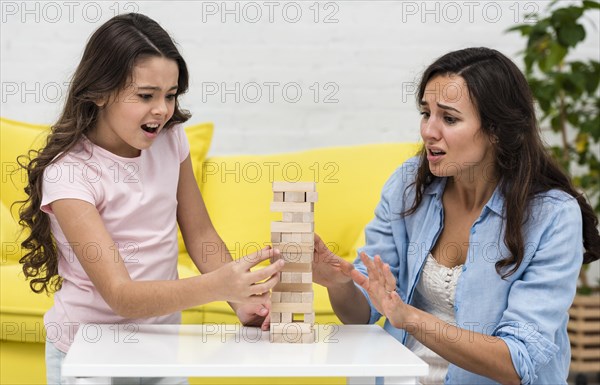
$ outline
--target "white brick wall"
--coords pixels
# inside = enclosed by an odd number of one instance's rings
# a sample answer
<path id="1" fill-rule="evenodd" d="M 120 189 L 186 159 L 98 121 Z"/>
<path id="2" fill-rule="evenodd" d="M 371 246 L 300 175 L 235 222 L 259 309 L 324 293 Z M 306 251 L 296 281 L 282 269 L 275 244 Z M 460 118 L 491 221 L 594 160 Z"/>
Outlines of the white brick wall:
<path id="1" fill-rule="evenodd" d="M 527 11 L 543 10 L 547 2 L 519 2 L 515 1 L 457 2 L 423 1 L 303 1 L 289 2 L 267 1 L 248 2 L 232 1 L 121 2 L 109 1 L 83 2 L 41 2 L 3 1 L 1 38 L 2 116 L 31 122 L 50 123 L 58 116 L 66 90 L 65 84 L 76 65 L 88 37 L 98 26 L 117 12 L 136 10 L 156 19 L 173 35 L 189 65 L 191 76 L 191 87 L 182 104 L 193 112 L 192 122 L 212 120 L 217 126 L 211 154 L 284 152 L 324 146 L 347 145 L 369 142 L 408 141 L 418 140 L 418 119 L 413 97 L 407 90 L 427 64 L 448 51 L 469 46 L 495 47 L 514 58 L 525 42 L 516 33 L 505 34 L 506 28 L 524 20 Z M 579 51 L 582 56 L 598 56 L 599 39 L 596 32 Z M 273 100 L 269 101 L 269 85 L 275 81 Z M 299 101 L 293 103 L 298 88 L 303 92 Z M 224 89 L 234 89 L 237 82 L 238 92 L 227 94 Z M 262 99 L 255 95 L 258 88 L 262 93 Z M 287 100 L 283 96 L 284 85 L 287 90 Z"/>
<path id="2" fill-rule="evenodd" d="M 526 42 L 515 33 L 507 34 L 505 29 L 524 21 L 527 13 L 546 8 L 548 1 L 504 1 L 306 1 L 284 2 L 277 1 L 133 2 L 99 1 L 92 2 L 70 1 L 2 1 L 1 50 L 2 116 L 18 120 L 49 124 L 57 118 L 66 92 L 65 84 L 74 70 L 87 39 L 98 26 L 118 12 L 137 11 L 156 19 L 178 42 L 191 71 L 191 87 L 182 104 L 194 113 L 191 122 L 214 121 L 217 127 L 210 154 L 266 153 L 283 152 L 319 147 L 381 142 L 418 140 L 418 120 L 413 95 L 405 90 L 432 60 L 449 51 L 470 46 L 486 46 L 498 49 L 521 62 L 517 55 Z M 576 52 L 578 57 L 600 59 L 598 29 L 600 17 L 597 11 L 591 18 L 588 40 Z M 297 85 L 303 91 L 299 102 L 286 101 L 282 95 L 283 85 L 290 87 L 288 97 L 294 97 L 293 86 Z M 229 88 L 240 83 L 239 102 L 235 102 L 235 95 L 222 93 L 222 82 Z M 268 88 L 265 83 L 278 82 L 272 103 L 268 99 Z M 262 99 L 253 103 L 255 85 L 261 85 Z M 213 95 L 208 92 L 215 83 L 220 91 Z M 594 264 L 592 276 L 598 277 L 598 264 Z M 334 103 L 323 102 L 328 94 Z M 317 96 L 312 85 L 319 83 Z M 263 15 L 256 23 L 258 10 Z M 296 18 L 298 8 L 303 13 Z"/>

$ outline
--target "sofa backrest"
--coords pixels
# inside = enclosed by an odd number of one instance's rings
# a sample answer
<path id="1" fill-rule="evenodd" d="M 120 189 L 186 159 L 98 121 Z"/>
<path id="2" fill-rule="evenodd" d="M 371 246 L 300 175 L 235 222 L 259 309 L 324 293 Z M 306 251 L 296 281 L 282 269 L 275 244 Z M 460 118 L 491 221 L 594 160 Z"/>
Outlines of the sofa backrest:
<path id="1" fill-rule="evenodd" d="M 294 153 L 266 155 L 230 156 L 217 156 L 206 159 L 199 174 L 201 190 L 213 224 L 227 245 L 234 258 L 252 253 L 270 242 L 270 221 L 281 220 L 281 213 L 270 213 L 270 203 L 273 199 L 271 181 L 317 181 L 318 201 L 315 205 L 315 230 L 331 247 L 338 255 L 350 257 L 349 252 L 365 226 L 372 218 L 384 183 L 398 166 L 417 152 L 419 146 L 414 143 L 393 143 L 317 149 Z"/>

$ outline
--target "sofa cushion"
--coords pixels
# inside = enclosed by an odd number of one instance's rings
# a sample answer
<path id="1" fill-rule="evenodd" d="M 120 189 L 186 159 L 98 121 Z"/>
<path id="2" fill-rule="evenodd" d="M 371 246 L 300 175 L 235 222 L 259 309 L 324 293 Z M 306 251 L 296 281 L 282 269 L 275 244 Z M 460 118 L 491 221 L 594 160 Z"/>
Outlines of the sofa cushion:
<path id="1" fill-rule="evenodd" d="M 0 242 L 2 246 L 2 256 L 0 264 L 10 263 L 17 264 L 22 255 L 20 243 L 24 238 L 20 227 L 15 219 L 11 216 L 10 209 L 0 202 Z"/>
<path id="2" fill-rule="evenodd" d="M 199 184 L 201 180 L 202 164 L 209 150 L 213 134 L 214 128 L 213 123 L 207 122 L 185 127 L 185 131 L 190 145 L 190 157 L 195 177 Z M 178 229 L 179 262 L 184 264 L 188 267 L 194 269 L 193 263 L 187 253 L 181 232 Z"/>
<path id="3" fill-rule="evenodd" d="M 27 182 L 27 174 L 17 163 L 18 156 L 27 154 L 29 149 L 38 149 L 42 147 L 46 137 L 49 132 L 49 126 L 45 125 L 36 125 L 19 122 L 3 118 L 0 118 L 0 142 L 2 165 L 2 179 L 0 185 L 0 197 L 2 202 L 9 208 L 15 201 L 24 199 L 26 196 L 23 190 Z M 15 205 L 12 209 L 13 214 L 17 214 L 18 205 Z"/>
<path id="4" fill-rule="evenodd" d="M 45 333 L 42 319 L 43 315 L 53 304 L 53 297 L 43 294 L 36 294 L 30 290 L 28 281 L 26 281 L 22 272 L 22 266 L 18 264 L 2 265 L 0 272 L 1 276 L 0 285 L 0 323 L 3 325 L 1 339 L 4 340 L 22 342 L 36 342 L 41 343 L 45 341 Z"/>
<path id="5" fill-rule="evenodd" d="M 337 254 L 353 260 L 355 255 L 349 256 L 351 248 L 359 234 L 373 216 L 374 209 L 379 199 L 382 186 L 396 168 L 404 161 L 418 152 L 418 144 L 396 143 L 346 147 L 317 149 L 294 153 L 270 155 L 232 156 L 209 157 L 203 164 L 201 188 L 212 222 L 235 258 L 251 253 L 270 242 L 270 221 L 281 220 L 281 214 L 270 212 L 270 203 L 273 199 L 271 181 L 317 181 L 318 201 L 315 205 L 315 230 Z"/>

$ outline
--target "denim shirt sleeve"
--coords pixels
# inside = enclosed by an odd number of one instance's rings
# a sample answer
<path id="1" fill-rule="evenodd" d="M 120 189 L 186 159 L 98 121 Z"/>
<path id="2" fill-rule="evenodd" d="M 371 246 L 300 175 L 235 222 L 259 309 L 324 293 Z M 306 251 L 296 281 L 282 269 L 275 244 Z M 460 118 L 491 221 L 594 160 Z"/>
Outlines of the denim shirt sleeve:
<path id="1" fill-rule="evenodd" d="M 507 306 L 498 325 L 491 334 L 502 339 L 508 346 L 514 367 L 523 384 L 534 384 L 540 372 L 559 350 L 555 340 L 558 330 L 562 325 L 575 294 L 577 278 L 583 261 L 582 222 L 580 209 L 575 199 L 570 197 L 566 199 L 554 199 L 538 208 L 542 213 L 547 210 L 546 215 L 540 215 L 541 220 L 524 225 L 541 227 L 538 246 L 533 253 L 528 253 L 526 244 L 526 254 L 522 264 L 526 264 L 522 275 L 512 284 L 507 301 Z"/>
<path id="2" fill-rule="evenodd" d="M 382 191 L 380 201 L 375 210 L 375 218 L 366 226 L 365 231 L 366 245 L 358 250 L 358 254 L 364 252 L 371 258 L 378 254 L 381 257 L 383 262 L 389 264 L 392 274 L 396 277 L 398 277 L 400 258 L 392 229 L 392 219 L 396 222 L 396 232 L 405 233 L 404 226 L 404 220 L 400 218 L 399 213 L 403 209 L 399 203 L 402 199 L 407 183 L 407 179 L 412 179 L 411 176 L 416 168 L 413 160 L 409 160 L 398 168 L 385 184 Z M 371 314 L 369 323 L 375 323 L 380 319 L 381 315 L 374 307 L 366 291 L 358 285 L 357 286 L 364 294 L 371 308 Z M 367 269 L 361 261 L 358 255 L 354 263 L 356 270 L 367 276 Z"/>

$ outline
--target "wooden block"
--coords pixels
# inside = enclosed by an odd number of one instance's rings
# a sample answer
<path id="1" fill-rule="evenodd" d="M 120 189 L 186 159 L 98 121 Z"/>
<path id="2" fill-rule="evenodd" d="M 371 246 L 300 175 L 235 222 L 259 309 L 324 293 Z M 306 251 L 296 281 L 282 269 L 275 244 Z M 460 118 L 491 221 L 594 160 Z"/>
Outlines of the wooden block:
<path id="1" fill-rule="evenodd" d="M 282 296 L 284 292 L 307 292 L 312 291 L 312 282 L 311 284 L 303 283 L 284 283 L 278 282 L 272 290 L 282 292 Z"/>
<path id="2" fill-rule="evenodd" d="M 281 241 L 281 233 L 277 232 L 271 232 L 271 242 L 274 243 L 280 243 Z"/>
<path id="3" fill-rule="evenodd" d="M 282 302 L 281 299 L 281 292 L 272 292 L 271 295 L 271 302 L 273 303 L 277 303 Z M 305 302 L 304 300 L 303 302 Z"/>
<path id="4" fill-rule="evenodd" d="M 302 298 L 302 293 L 298 292 L 292 292 L 291 294 L 291 298 L 290 302 L 295 303 L 303 303 Z"/>
<path id="5" fill-rule="evenodd" d="M 291 313 L 312 313 L 313 310 L 312 303 L 293 303 L 271 303 L 271 311 L 278 312 L 282 313 L 282 318 L 284 314 L 289 313 L 291 318 Z"/>
<path id="6" fill-rule="evenodd" d="M 316 340 L 316 334 L 314 331 L 311 333 L 303 333 L 302 336 L 302 343 L 314 343 Z"/>
<path id="7" fill-rule="evenodd" d="M 271 232 L 294 233 L 308 233 L 314 231 L 314 223 L 289 223 L 276 221 L 271 223 Z"/>
<path id="8" fill-rule="evenodd" d="M 301 236 L 305 233 L 281 233 L 281 242 L 283 243 L 287 243 L 291 242 L 296 243 L 303 243 L 302 241 L 303 237 Z M 313 237 L 314 239 L 314 234 Z"/>
<path id="9" fill-rule="evenodd" d="M 306 192 L 284 192 L 284 202 L 306 202 Z"/>
<path id="10" fill-rule="evenodd" d="M 316 192 L 306 192 L 305 202 L 317 202 L 318 200 L 318 193 Z"/>
<path id="11" fill-rule="evenodd" d="M 302 223 L 313 222 L 310 220 L 305 220 L 305 218 L 310 218 L 309 214 L 310 215 L 315 213 L 290 212 L 284 212 L 283 215 L 283 222 L 298 222 Z"/>
<path id="12" fill-rule="evenodd" d="M 273 312 L 271 312 L 270 315 L 270 320 L 271 324 L 276 323 L 282 322 L 281 321 L 281 313 Z"/>
<path id="13" fill-rule="evenodd" d="M 313 257 L 313 253 L 304 253 L 300 255 L 300 258 L 299 263 L 312 263 Z"/>
<path id="14" fill-rule="evenodd" d="M 270 207 L 271 212 L 314 212 L 314 203 L 308 203 L 286 202 L 271 202 Z"/>
<path id="15" fill-rule="evenodd" d="M 284 212 L 283 215 L 283 222 L 288 222 L 307 223 L 314 222 L 314 213 L 310 212 Z"/>
<path id="16" fill-rule="evenodd" d="M 294 322 L 290 323 L 275 323 L 271 322 L 271 327 L 270 329 L 271 333 L 282 334 L 311 334 L 313 331 L 313 325 L 305 323 L 298 323 Z"/>
<path id="17" fill-rule="evenodd" d="M 299 273 L 285 272 L 282 271 L 280 274 L 281 274 L 281 277 L 280 282 L 283 283 L 293 283 L 293 274 L 297 274 Z"/>
<path id="18" fill-rule="evenodd" d="M 301 283 L 312 283 L 312 272 L 304 272 L 300 273 L 291 273 L 294 274 L 300 274 L 301 276 Z M 298 279 L 293 276 L 292 277 L 292 282 L 295 282 L 295 279 Z"/>
<path id="19" fill-rule="evenodd" d="M 280 291 L 281 295 L 279 303 L 287 303 L 291 302 L 291 298 L 292 292 L 281 292 Z"/>
<path id="20" fill-rule="evenodd" d="M 306 273 L 294 272 L 290 272 L 286 274 L 291 274 L 291 283 L 306 283 L 308 282 L 303 282 L 303 274 L 307 274 Z"/>
<path id="21" fill-rule="evenodd" d="M 301 254 L 291 253 L 282 253 L 281 255 L 285 262 L 287 267 L 287 263 L 295 264 L 296 263 L 301 263 Z M 285 269 L 285 265 L 283 271 L 294 271 Z"/>
<path id="22" fill-rule="evenodd" d="M 309 242 L 314 243 L 314 233 L 302 233 L 300 242 L 304 243 Z"/>
<path id="23" fill-rule="evenodd" d="M 303 192 L 312 191 L 310 192 L 316 191 L 316 183 L 312 182 L 283 182 L 275 181 L 273 183 L 272 190 L 275 192 L 283 192 L 292 191 Z"/>
<path id="24" fill-rule="evenodd" d="M 287 242 L 282 242 L 280 243 L 273 243 L 272 247 L 278 249 L 283 253 L 296 254 L 306 253 L 310 253 L 314 252 L 314 243 Z"/>
<path id="25" fill-rule="evenodd" d="M 312 270 L 312 264 L 310 263 L 298 263 L 285 261 L 287 262 L 284 267 L 283 266 L 282 272 L 297 272 L 302 273 L 311 272 Z M 299 255 L 293 253 L 294 257 L 299 257 Z"/>
<path id="26" fill-rule="evenodd" d="M 314 324 L 315 315 L 314 312 L 310 312 L 312 313 L 305 313 L 304 316 L 304 322 L 307 323 Z"/>
<path id="27" fill-rule="evenodd" d="M 303 303 L 313 303 L 314 301 L 314 293 L 312 292 L 304 292 L 302 293 L 301 294 Z"/>
<path id="28" fill-rule="evenodd" d="M 284 193 L 282 192 L 274 192 L 274 196 L 273 201 L 276 202 L 283 202 L 284 200 Z"/>
<path id="29" fill-rule="evenodd" d="M 281 313 L 280 317 L 282 323 L 288 323 L 292 322 L 292 313 L 288 312 L 284 312 L 286 313 Z"/>

